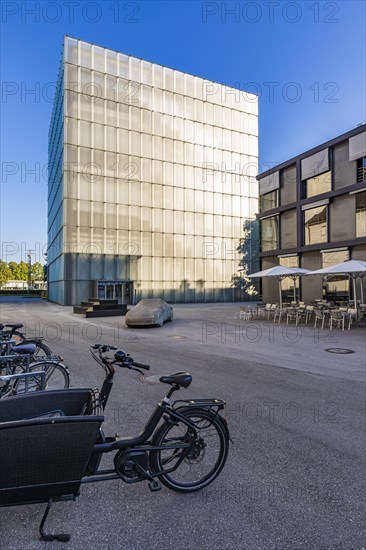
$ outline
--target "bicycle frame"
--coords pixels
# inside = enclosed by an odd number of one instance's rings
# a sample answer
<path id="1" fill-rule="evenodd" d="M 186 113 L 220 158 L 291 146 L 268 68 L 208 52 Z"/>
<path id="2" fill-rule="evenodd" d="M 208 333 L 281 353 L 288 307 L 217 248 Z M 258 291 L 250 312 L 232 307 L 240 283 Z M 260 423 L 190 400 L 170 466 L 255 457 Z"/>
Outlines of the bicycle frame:
<path id="1" fill-rule="evenodd" d="M 23 354 L 25 355 L 9 355 L 8 354 L 0 356 L 0 375 L 3 368 L 7 374 L 0 376 L 0 380 L 6 383 L 4 385 L 0 390 L 0 398 L 8 392 L 9 388 L 12 384 L 12 382 L 20 378 L 25 378 L 25 387 L 27 392 L 28 386 L 28 380 L 33 376 L 26 376 L 30 374 L 29 371 L 30 359 L 29 355 Z M 15 370 L 18 365 L 22 369 L 22 373 L 16 374 Z M 41 380 L 41 387 L 44 388 L 44 376 Z"/>
<path id="2" fill-rule="evenodd" d="M 45 534 L 44 529 L 46 519 L 53 502 L 59 500 L 76 500 L 81 484 L 117 479 L 121 479 L 128 484 L 147 480 L 152 491 L 161 489 L 158 477 L 175 471 L 190 454 L 206 425 L 201 423 L 202 408 L 210 410 L 213 418 L 225 405 L 224 401 L 216 399 L 182 400 L 170 402 L 172 394 L 183 386 L 182 379 L 172 377 L 169 382 L 171 386 L 166 396 L 158 402 L 142 430 L 137 436 L 119 437 L 104 436 L 102 425 L 104 418 L 102 411 L 106 406 L 113 382 L 115 364 L 142 372 L 139 368 L 150 368 L 145 365 L 134 363 L 132 358 L 121 352 L 116 352 L 114 360 L 103 355 L 101 350 L 97 362 L 103 365 L 106 375 L 100 392 L 89 389 L 56 390 L 49 392 L 36 392 L 32 395 L 10 397 L 2 402 L 3 425 L 0 433 L 2 444 L 0 450 L 5 468 L 0 473 L 4 477 L 4 472 L 13 468 L 12 455 L 7 449 L 19 450 L 19 444 L 27 453 L 28 464 L 38 465 L 40 457 L 61 445 L 72 447 L 75 437 L 80 438 L 73 458 L 67 453 L 61 463 L 50 463 L 50 478 L 46 480 L 36 467 L 26 472 L 19 485 L 18 471 L 0 489 L 0 506 L 47 502 L 47 507 L 40 525 L 40 535 L 45 540 L 69 541 L 69 534 Z M 166 439 L 160 435 L 166 428 L 163 423 L 185 426 L 181 434 L 173 435 Z M 113 468 L 109 469 L 99 469 L 101 459 L 104 453 L 115 452 Z M 174 460 L 156 463 L 154 453 L 173 449 Z M 21 434 L 19 430 L 26 430 L 25 434 L 31 434 L 32 446 L 28 449 L 27 438 L 14 437 L 13 433 Z M 229 438 L 230 438 L 225 419 L 219 416 Z M 40 374 L 44 381 L 45 374 L 33 372 L 33 376 Z M 38 436 L 41 441 L 37 446 Z M 211 415 L 205 415 L 210 420 Z M 198 418 L 195 423 L 196 412 Z"/>
<path id="3" fill-rule="evenodd" d="M 95 470 L 82 479 L 81 483 L 88 483 L 115 479 L 120 477 L 115 469 L 102 470 L 98 470 L 100 459 L 102 454 L 116 451 L 127 450 L 131 452 L 138 451 L 150 452 L 155 451 L 173 449 L 187 449 L 187 452 L 191 447 L 191 443 L 183 443 L 165 444 L 161 446 L 152 445 L 150 439 L 158 426 L 161 419 L 163 418 L 177 424 L 181 422 L 193 431 L 193 438 L 198 434 L 194 423 L 177 409 L 173 408 L 176 403 L 186 403 L 186 407 L 179 407 L 184 409 L 198 407 L 211 409 L 215 409 L 216 413 L 225 406 L 225 401 L 215 399 L 180 401 L 176 401 L 171 407 L 168 395 L 180 388 L 172 387 L 167 396 L 157 404 L 141 433 L 135 437 L 107 437 L 103 443 L 96 443 L 92 454 L 101 456 L 95 463 Z M 172 468 L 156 472 L 149 472 L 148 479 L 157 477 L 163 473 L 168 473 L 172 472 L 178 468 L 186 456 L 183 452 L 181 457 Z M 126 483 L 134 483 L 135 480 L 128 481 L 124 479 Z M 140 481 L 143 479 L 138 479 L 135 481 Z"/>

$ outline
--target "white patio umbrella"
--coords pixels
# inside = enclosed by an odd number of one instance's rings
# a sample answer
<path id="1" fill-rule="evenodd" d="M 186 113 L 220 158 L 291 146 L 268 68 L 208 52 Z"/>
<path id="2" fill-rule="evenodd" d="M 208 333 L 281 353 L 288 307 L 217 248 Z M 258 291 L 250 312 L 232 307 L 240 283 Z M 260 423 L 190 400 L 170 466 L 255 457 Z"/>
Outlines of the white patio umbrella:
<path id="1" fill-rule="evenodd" d="M 279 286 L 279 292 L 280 306 L 282 309 L 282 292 L 281 281 L 285 278 L 291 278 L 294 280 L 299 277 L 306 274 L 311 273 L 309 270 L 301 268 L 290 268 L 283 266 L 277 265 L 277 266 L 248 275 L 248 278 L 256 278 L 273 277 L 277 279 Z M 294 284 L 294 298 L 296 301 L 296 289 Z"/>
<path id="2" fill-rule="evenodd" d="M 351 276 L 353 280 L 353 289 L 355 308 L 357 305 L 356 282 L 356 278 L 360 277 L 361 278 L 366 275 L 366 262 L 359 260 L 350 260 L 345 262 L 317 270 L 308 274 L 315 275 L 333 275 L 342 274 Z M 363 303 L 363 289 L 361 283 L 361 299 Z"/>

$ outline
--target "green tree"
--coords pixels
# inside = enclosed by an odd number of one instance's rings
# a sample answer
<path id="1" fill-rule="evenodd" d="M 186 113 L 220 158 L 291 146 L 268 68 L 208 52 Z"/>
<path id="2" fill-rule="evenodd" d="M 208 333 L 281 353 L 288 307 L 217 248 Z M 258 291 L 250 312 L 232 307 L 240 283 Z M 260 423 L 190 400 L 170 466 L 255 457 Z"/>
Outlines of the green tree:
<path id="1" fill-rule="evenodd" d="M 32 280 L 35 281 L 43 281 L 44 279 L 44 272 L 42 264 L 39 262 L 34 262 L 36 263 L 32 264 Z"/>
<path id="2" fill-rule="evenodd" d="M 12 279 L 12 273 L 7 264 L 7 263 L 2 260 L 0 260 L 0 286 L 4 285 L 8 280 Z"/>
<path id="3" fill-rule="evenodd" d="M 253 285 L 252 280 L 248 278 L 249 274 L 258 271 L 259 233 L 258 220 L 246 219 L 243 225 L 243 236 L 240 240 L 240 244 L 237 248 L 238 252 L 242 254 L 242 257 L 239 263 L 239 274 L 234 274 L 231 279 L 231 286 L 235 288 L 240 289 L 243 301 L 244 300 L 258 295 L 258 290 L 255 285 Z"/>
<path id="4" fill-rule="evenodd" d="M 12 275 L 10 278 L 16 280 L 28 281 L 28 265 L 26 262 L 22 261 L 18 263 L 13 261 L 12 261 L 10 262 L 9 262 L 8 266 L 11 271 Z"/>

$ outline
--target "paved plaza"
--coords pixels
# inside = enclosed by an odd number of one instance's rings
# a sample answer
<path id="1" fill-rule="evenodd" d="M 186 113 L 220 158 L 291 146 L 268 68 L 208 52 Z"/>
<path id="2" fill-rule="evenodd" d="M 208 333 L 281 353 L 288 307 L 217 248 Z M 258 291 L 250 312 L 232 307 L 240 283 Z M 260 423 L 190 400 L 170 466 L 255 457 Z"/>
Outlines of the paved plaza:
<path id="1" fill-rule="evenodd" d="M 38 541 L 38 524 L 45 506 L 39 505 L 0 509 L 1 549 L 48 548 L 123 549 L 242 549 L 246 550 L 289 549 L 362 549 L 365 541 L 364 523 L 365 329 L 357 326 L 345 331 L 314 330 L 311 326 L 276 325 L 268 321 L 245 321 L 239 319 L 239 304 L 183 304 L 174 306 L 175 320 L 161 328 L 125 328 L 123 317 L 91 319 L 72 314 L 72 308 L 36 299 L 10 299 L 2 296 L 0 304 L 1 322 L 24 321 L 28 335 L 43 336 L 54 352 L 62 355 L 70 370 L 72 386 L 100 387 L 103 380 L 102 370 L 91 358 L 88 348 L 94 342 L 111 343 L 128 352 L 137 360 L 152 366 L 144 381 L 135 373 L 121 370 L 116 373 L 114 387 L 106 410 L 105 432 L 132 435 L 141 430 L 157 400 L 163 397 L 166 388 L 156 381 L 156 375 L 187 369 L 193 376 L 192 387 L 180 391 L 179 397 L 218 397 L 227 400 L 226 416 L 234 443 L 231 447 L 227 464 L 218 479 L 205 490 L 191 495 L 174 493 L 165 488 L 156 493 L 150 492 L 146 482 L 130 485 L 115 481 L 83 486 L 77 502 L 54 504 L 47 529 L 71 533 L 70 544 L 46 543 Z M 335 348 L 352 350 L 349 354 L 328 353 Z"/>

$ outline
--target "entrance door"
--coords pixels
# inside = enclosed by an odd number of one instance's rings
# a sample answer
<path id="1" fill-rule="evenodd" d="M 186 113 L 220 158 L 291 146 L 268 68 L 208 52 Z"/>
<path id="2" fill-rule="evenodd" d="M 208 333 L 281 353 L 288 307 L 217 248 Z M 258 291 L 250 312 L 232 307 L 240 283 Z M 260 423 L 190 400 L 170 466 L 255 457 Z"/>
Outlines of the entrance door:
<path id="1" fill-rule="evenodd" d="M 115 294 L 114 293 L 115 299 L 118 299 L 118 303 L 123 303 L 122 298 L 123 295 L 122 292 L 123 283 L 116 282 L 114 286 L 114 290 Z"/>
<path id="2" fill-rule="evenodd" d="M 99 299 L 111 299 L 118 300 L 118 304 L 131 304 L 133 299 L 133 282 L 129 281 L 97 281 L 97 294 Z"/>
<path id="3" fill-rule="evenodd" d="M 126 282 L 122 284 L 122 303 L 125 304 L 131 304 L 132 296 L 132 283 L 130 282 Z"/>
<path id="4" fill-rule="evenodd" d="M 110 282 L 112 283 L 107 282 L 105 286 L 106 288 L 105 295 L 106 299 L 114 299 L 114 287 L 115 287 L 114 283 Z"/>

